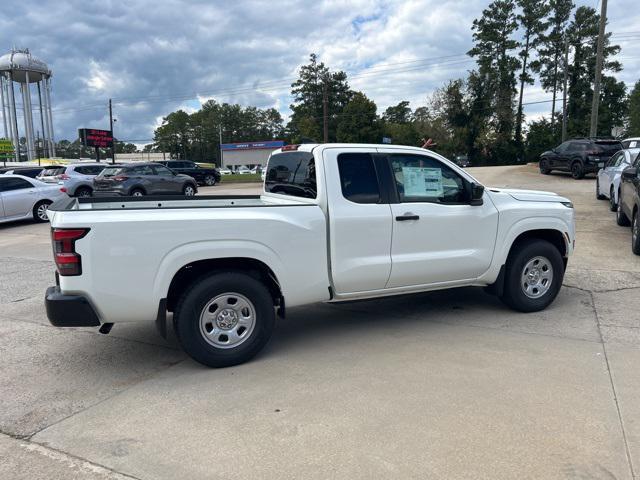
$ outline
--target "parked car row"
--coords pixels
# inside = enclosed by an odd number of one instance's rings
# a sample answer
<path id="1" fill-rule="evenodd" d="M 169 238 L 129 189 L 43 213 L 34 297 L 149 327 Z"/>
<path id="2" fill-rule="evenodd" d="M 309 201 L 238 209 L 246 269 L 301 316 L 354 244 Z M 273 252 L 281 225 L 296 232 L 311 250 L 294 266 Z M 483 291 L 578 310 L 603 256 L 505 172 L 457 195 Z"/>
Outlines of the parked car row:
<path id="1" fill-rule="evenodd" d="M 619 226 L 631 226 L 632 236 L 632 250 L 634 254 L 640 255 L 640 142 L 637 142 L 638 148 L 628 148 L 617 152 L 611 158 L 597 173 L 596 186 L 596 198 L 601 200 L 608 199 L 610 210 L 616 212 L 616 221 Z"/>
<path id="2" fill-rule="evenodd" d="M 581 179 L 586 175 L 592 173 L 597 173 L 610 159 L 615 153 L 624 148 L 622 142 L 613 139 L 601 138 L 596 137 L 594 138 L 575 138 L 564 142 L 557 147 L 542 153 L 539 160 L 539 168 L 541 173 L 547 175 L 554 171 L 561 171 L 570 172 L 574 179 Z"/>
<path id="3" fill-rule="evenodd" d="M 0 178 L 0 223 L 31 218 L 37 222 L 47 222 L 47 208 L 54 202 L 67 196 L 57 185 L 51 185 L 27 176 L 12 174 L 2 174 Z"/>

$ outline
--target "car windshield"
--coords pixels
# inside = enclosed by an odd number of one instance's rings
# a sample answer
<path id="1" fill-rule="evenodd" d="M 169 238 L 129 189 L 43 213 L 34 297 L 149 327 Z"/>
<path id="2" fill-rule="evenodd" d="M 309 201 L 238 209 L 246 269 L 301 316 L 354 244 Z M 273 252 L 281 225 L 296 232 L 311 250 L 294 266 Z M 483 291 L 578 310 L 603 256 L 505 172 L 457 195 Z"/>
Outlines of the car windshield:
<path id="1" fill-rule="evenodd" d="M 52 169 L 46 169 L 42 171 L 41 176 L 45 177 L 46 176 L 54 176 L 59 175 L 65 172 L 65 168 L 56 168 Z"/>

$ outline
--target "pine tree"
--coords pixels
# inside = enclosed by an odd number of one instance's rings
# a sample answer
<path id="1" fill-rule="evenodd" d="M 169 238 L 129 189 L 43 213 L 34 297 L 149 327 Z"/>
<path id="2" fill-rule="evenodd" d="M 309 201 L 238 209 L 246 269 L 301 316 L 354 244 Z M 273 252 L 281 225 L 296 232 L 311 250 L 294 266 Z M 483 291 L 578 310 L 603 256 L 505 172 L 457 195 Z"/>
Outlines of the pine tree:
<path id="1" fill-rule="evenodd" d="M 502 162 L 508 161 L 515 154 L 511 142 L 513 134 L 514 120 L 514 99 L 516 91 L 516 71 L 520 65 L 520 61 L 513 54 L 519 43 L 511 37 L 518 26 L 515 11 L 515 2 L 511 0 L 494 0 L 483 12 L 481 18 L 474 20 L 472 28 L 475 45 L 468 53 L 477 59 L 479 78 L 488 82 L 489 91 L 492 91 L 493 125 L 495 140 L 493 155 Z"/>
<path id="2" fill-rule="evenodd" d="M 323 91 L 326 85 L 328 100 L 329 132 L 329 141 L 335 141 L 338 119 L 337 115 L 341 113 L 351 98 L 353 94 L 348 85 L 346 73 L 342 71 L 332 72 L 322 62 L 318 62 L 317 54 L 312 53 L 308 64 L 300 67 L 299 78 L 291 85 L 294 102 L 291 106 L 292 114 L 288 125 L 289 135 L 295 140 L 299 140 L 303 137 L 321 141 L 323 137 Z"/>
<path id="3" fill-rule="evenodd" d="M 519 76 L 520 86 L 515 129 L 515 139 L 521 158 L 523 153 L 522 148 L 522 122 L 523 112 L 522 108 L 523 96 L 523 92 L 525 84 L 533 84 L 534 79 L 528 71 L 532 68 L 528 61 L 532 50 L 539 45 L 542 39 L 541 35 L 547 29 L 548 23 L 546 18 L 549 12 L 550 7 L 547 1 L 533 0 L 516 0 L 517 4 L 521 11 L 517 16 L 518 22 L 523 31 L 523 35 L 522 48 L 519 53 L 522 64 L 521 72 Z"/>
<path id="4" fill-rule="evenodd" d="M 555 121 L 556 115 L 556 104 L 558 92 L 562 92 L 562 61 L 566 45 L 566 32 L 574 4 L 572 0 L 550 0 L 549 6 L 550 10 L 549 25 L 552 29 L 547 33 L 542 35 L 538 51 L 538 59 L 531 63 L 531 67 L 533 71 L 539 74 L 541 85 L 545 91 L 552 92 L 551 119 L 552 128 Z"/>

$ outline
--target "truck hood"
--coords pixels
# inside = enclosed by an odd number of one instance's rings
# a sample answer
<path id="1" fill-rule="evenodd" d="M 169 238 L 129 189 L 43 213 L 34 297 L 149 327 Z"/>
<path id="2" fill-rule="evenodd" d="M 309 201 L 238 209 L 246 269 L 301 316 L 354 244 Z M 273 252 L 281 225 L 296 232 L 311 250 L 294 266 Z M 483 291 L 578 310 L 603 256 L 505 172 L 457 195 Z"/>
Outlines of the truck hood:
<path id="1" fill-rule="evenodd" d="M 501 188 L 490 188 L 489 191 L 497 193 L 504 193 L 509 195 L 513 198 L 520 201 L 545 202 L 570 202 L 570 200 L 553 192 L 532 190 Z"/>

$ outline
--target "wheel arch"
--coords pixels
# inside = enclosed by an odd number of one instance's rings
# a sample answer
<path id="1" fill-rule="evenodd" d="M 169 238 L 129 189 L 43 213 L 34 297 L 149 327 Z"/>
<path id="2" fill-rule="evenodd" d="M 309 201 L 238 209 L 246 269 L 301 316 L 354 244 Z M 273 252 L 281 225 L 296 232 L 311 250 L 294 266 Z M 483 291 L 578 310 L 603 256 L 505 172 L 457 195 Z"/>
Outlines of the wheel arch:
<path id="1" fill-rule="evenodd" d="M 284 298 L 281 286 L 275 273 L 267 264 L 260 260 L 248 257 L 226 257 L 222 258 L 213 258 L 197 260 L 184 265 L 173 275 L 167 291 L 166 302 L 167 311 L 173 311 L 180 296 L 196 279 L 211 273 L 232 271 L 245 273 L 262 282 L 266 285 L 281 315 L 284 313 Z"/>

